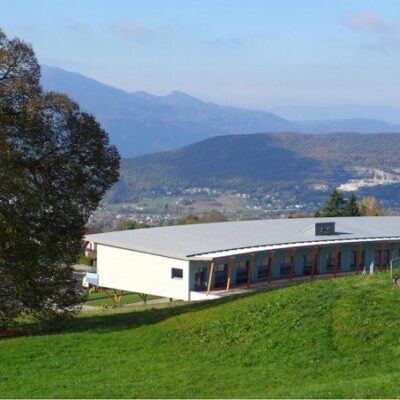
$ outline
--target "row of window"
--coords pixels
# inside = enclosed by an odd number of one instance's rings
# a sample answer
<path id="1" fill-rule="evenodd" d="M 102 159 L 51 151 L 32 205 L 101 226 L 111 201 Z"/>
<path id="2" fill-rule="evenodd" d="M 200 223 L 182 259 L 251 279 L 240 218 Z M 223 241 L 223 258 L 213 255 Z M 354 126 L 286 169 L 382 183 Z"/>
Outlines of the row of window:
<path id="1" fill-rule="evenodd" d="M 214 287 L 225 287 L 228 275 L 229 267 L 228 263 L 220 263 L 215 266 L 214 275 Z M 272 261 L 272 257 L 263 257 L 258 264 L 257 273 L 257 279 L 262 280 L 267 279 L 271 271 Z M 341 268 L 342 261 L 341 252 L 334 251 L 327 254 L 326 265 L 327 272 L 331 272 L 335 269 L 337 270 Z M 303 275 L 311 274 L 314 266 L 314 273 L 318 273 L 318 256 L 314 256 L 306 253 L 303 257 Z M 249 270 L 249 260 L 240 260 L 236 266 L 236 283 L 243 283 L 247 282 Z M 280 262 L 280 275 L 285 276 L 293 272 L 295 260 L 293 255 L 282 255 Z M 390 260 L 390 250 L 376 250 L 374 254 L 374 264 L 378 267 L 387 267 Z M 353 251 L 351 257 L 351 268 L 353 269 L 365 267 L 365 250 L 360 251 Z M 200 286 L 204 286 L 206 275 L 206 267 L 195 271 L 195 283 Z M 171 279 L 183 279 L 183 269 L 179 268 L 171 268 Z"/>

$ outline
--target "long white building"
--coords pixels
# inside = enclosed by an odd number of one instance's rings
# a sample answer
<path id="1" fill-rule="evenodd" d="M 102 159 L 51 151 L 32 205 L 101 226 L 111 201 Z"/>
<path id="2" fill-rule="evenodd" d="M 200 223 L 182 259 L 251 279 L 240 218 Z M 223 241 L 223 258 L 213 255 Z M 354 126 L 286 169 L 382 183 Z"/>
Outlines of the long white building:
<path id="1" fill-rule="evenodd" d="M 335 276 L 341 272 L 360 272 L 371 265 L 377 270 L 383 270 L 389 266 L 390 261 L 400 256 L 400 217 L 346 217 L 342 218 L 322 218 L 282 219 L 230 222 L 165 227 L 104 233 L 86 236 L 85 240 L 94 243 L 97 253 L 97 272 L 91 281 L 102 287 L 155 295 L 185 300 L 196 300 L 204 298 L 214 290 L 228 290 L 235 286 L 255 284 L 259 282 L 267 283 L 277 279 L 291 279 L 297 276 L 309 275 L 311 279 L 319 274 L 331 274 Z"/>

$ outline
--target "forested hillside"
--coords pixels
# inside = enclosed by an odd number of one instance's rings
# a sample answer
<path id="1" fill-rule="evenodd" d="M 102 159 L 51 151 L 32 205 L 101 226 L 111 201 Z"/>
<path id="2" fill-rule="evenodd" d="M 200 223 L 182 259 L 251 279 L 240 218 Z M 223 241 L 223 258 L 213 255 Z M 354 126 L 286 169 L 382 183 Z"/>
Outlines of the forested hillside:
<path id="1" fill-rule="evenodd" d="M 317 184 L 331 184 L 340 185 L 352 179 L 391 179 L 395 182 L 399 179 L 400 167 L 400 134 L 328 134 L 324 135 L 308 134 L 281 133 L 271 134 L 236 135 L 215 137 L 174 151 L 162 152 L 130 159 L 123 160 L 121 168 L 121 178 L 110 194 L 110 199 L 115 202 L 132 200 L 141 193 L 154 191 L 162 187 L 172 191 L 178 187 L 206 186 L 215 188 L 248 191 L 271 189 L 290 190 L 295 187 L 305 191 Z"/>

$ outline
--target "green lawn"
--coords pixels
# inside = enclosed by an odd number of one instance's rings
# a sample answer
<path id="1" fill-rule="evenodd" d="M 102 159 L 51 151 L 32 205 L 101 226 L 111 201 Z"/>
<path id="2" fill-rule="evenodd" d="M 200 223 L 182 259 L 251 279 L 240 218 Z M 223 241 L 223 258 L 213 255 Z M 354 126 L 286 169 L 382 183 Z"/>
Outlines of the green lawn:
<path id="1" fill-rule="evenodd" d="M 88 299 L 85 304 L 92 306 L 101 306 L 105 305 L 110 306 L 114 306 L 115 302 L 111 299 L 107 297 L 105 293 L 101 292 L 97 292 L 93 293 L 90 293 Z M 139 302 L 143 301 L 141 297 L 136 293 L 124 293 L 121 299 L 120 304 L 126 304 Z M 157 298 L 157 296 L 148 295 L 146 300 L 151 300 Z M 115 294 L 111 289 L 108 293 L 111 295 Z"/>
<path id="2" fill-rule="evenodd" d="M 400 396 L 400 290 L 396 289 L 386 273 L 370 277 L 351 277 L 321 281 L 213 302 L 190 304 L 163 304 L 156 308 L 116 309 L 83 316 L 68 324 L 62 334 L 0 340 L 0 397 L 15 398 L 117 398 L 121 397 L 158 398 L 229 398 L 233 397 L 326 398 L 395 398 Z"/>

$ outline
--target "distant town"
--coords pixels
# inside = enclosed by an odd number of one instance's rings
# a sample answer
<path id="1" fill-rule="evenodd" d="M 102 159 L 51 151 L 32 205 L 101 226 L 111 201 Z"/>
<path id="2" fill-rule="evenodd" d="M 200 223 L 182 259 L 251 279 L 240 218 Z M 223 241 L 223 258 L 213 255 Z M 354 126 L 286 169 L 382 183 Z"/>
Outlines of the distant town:
<path id="1" fill-rule="evenodd" d="M 123 221 L 130 220 L 142 224 L 153 226 L 167 225 L 176 223 L 187 215 L 201 215 L 212 210 L 217 210 L 229 220 L 262 219 L 267 218 L 282 218 L 292 216 L 310 217 L 323 206 L 328 192 L 329 185 L 323 185 L 315 188 L 318 195 L 308 200 L 303 197 L 285 193 L 274 192 L 268 193 L 250 193 L 235 191 L 224 191 L 206 187 L 191 187 L 170 191 L 161 189 L 153 193 L 153 197 L 145 197 L 138 202 L 115 204 L 104 202 L 93 214 L 89 219 L 88 226 L 109 230 L 117 229 Z M 400 208 L 400 200 L 395 197 L 379 199 L 381 205 L 389 214 L 397 215 Z"/>

